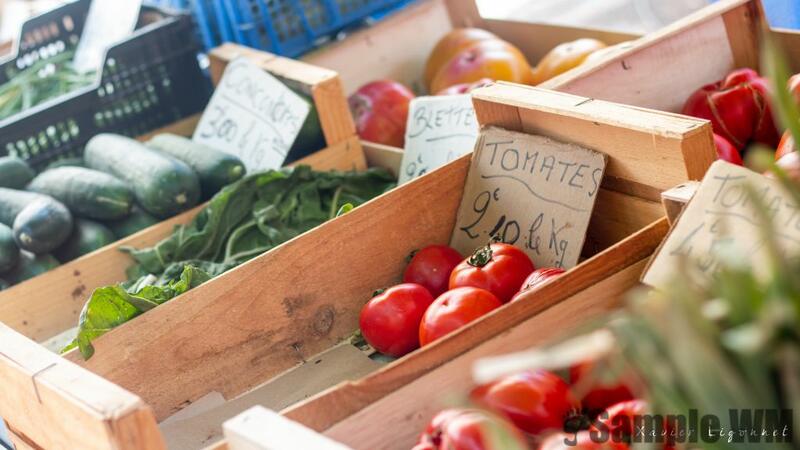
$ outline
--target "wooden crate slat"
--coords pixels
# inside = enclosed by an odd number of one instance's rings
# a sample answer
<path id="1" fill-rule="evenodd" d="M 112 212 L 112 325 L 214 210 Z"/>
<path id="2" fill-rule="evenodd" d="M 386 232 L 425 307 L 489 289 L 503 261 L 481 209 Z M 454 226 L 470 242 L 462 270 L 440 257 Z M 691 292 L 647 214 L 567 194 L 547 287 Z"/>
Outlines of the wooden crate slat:
<path id="1" fill-rule="evenodd" d="M 568 141 L 604 152 L 610 156 L 603 184 L 607 188 L 659 202 L 661 192 L 687 179 L 700 179 L 716 156 L 709 122 L 698 119 L 663 113 L 537 88 L 501 82 L 475 91 L 472 96 L 479 122 L 484 125 L 494 125 L 523 132 L 543 134 L 564 141 Z M 536 105 L 534 109 L 524 105 Z"/>
<path id="2" fill-rule="evenodd" d="M 0 377 L 2 384 L 0 391 L 0 414 L 23 443 L 35 442 L 40 447 L 51 449 L 87 449 L 130 450 L 144 448 L 157 450 L 164 448 L 152 411 L 139 398 L 108 381 L 52 353 L 8 327 L 0 323 L 0 340 L 3 344 L 3 350 L 0 354 Z"/>

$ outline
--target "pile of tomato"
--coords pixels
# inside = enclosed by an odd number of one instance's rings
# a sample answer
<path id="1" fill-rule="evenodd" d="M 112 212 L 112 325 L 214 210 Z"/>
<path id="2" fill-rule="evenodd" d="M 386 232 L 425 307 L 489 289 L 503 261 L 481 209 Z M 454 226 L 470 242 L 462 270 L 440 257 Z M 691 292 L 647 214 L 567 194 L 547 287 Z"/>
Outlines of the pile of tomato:
<path id="1" fill-rule="evenodd" d="M 470 322 L 519 297 L 521 293 L 532 289 L 565 271 L 558 268 L 535 269 L 532 260 L 521 250 L 505 243 L 492 243 L 479 249 L 466 259 L 453 248 L 443 245 L 431 245 L 413 253 L 403 275 L 403 283 L 377 292 L 362 309 L 360 316 L 360 330 L 366 341 L 379 352 L 394 357 L 400 357 L 421 346 L 425 346 Z"/>
<path id="2" fill-rule="evenodd" d="M 633 440 L 656 443 L 656 448 L 673 449 L 667 425 L 655 423 L 647 426 L 640 425 L 648 411 L 648 403 L 634 397 L 630 378 L 603 384 L 591 376 L 595 362 L 585 362 L 572 367 L 569 372 L 569 384 L 555 373 L 544 370 L 533 370 L 503 377 L 492 382 L 474 387 L 469 396 L 473 407 L 447 409 L 436 414 L 422 432 L 413 450 L 522 450 L 526 449 L 549 450 L 628 450 Z"/>

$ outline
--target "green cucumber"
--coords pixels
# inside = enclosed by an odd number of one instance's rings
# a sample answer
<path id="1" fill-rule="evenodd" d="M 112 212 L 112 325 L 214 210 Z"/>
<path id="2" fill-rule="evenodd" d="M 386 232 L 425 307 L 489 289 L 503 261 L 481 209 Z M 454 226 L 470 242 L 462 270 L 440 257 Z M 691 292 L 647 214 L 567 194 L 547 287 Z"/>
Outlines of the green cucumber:
<path id="1" fill-rule="evenodd" d="M 53 169 L 61 167 L 86 167 L 84 162 L 83 157 L 66 157 L 61 159 L 56 160 L 47 165 L 46 170 Z"/>
<path id="2" fill-rule="evenodd" d="M 26 189 L 48 195 L 63 203 L 73 213 L 77 216 L 101 220 L 108 220 L 121 219 L 129 214 L 134 202 L 133 193 L 124 182 L 108 174 L 87 168 L 65 166 L 44 171 L 33 179 Z"/>
<path id="3" fill-rule="evenodd" d="M 61 263 L 65 263 L 81 256 L 92 252 L 109 244 L 113 243 L 116 239 L 113 233 L 105 226 L 99 223 L 85 219 L 76 219 L 74 225 L 72 233 L 65 243 L 52 253 Z"/>
<path id="4" fill-rule="evenodd" d="M 0 273 L 6 272 L 16 265 L 19 259 L 19 249 L 15 241 L 11 228 L 4 224 L 0 224 Z"/>
<path id="5" fill-rule="evenodd" d="M 58 261 L 50 254 L 45 254 L 37 255 L 23 250 L 20 255 L 19 261 L 15 267 L 3 275 L 3 278 L 13 285 L 34 277 L 50 270 L 60 265 Z"/>
<path id="6" fill-rule="evenodd" d="M 146 143 L 148 146 L 188 164 L 198 175 L 204 200 L 209 199 L 224 187 L 236 181 L 244 176 L 245 170 L 243 162 L 237 157 L 233 155 L 202 144 L 196 143 L 187 138 L 172 134 L 166 133 L 155 136 Z"/>
<path id="7" fill-rule="evenodd" d="M 21 159 L 13 156 L 0 157 L 0 187 L 19 189 L 23 189 L 30 180 L 34 178 L 35 173 L 29 165 Z"/>
<path id="8" fill-rule="evenodd" d="M 29 251 L 37 254 L 50 252 L 64 242 L 70 234 L 72 227 L 72 216 L 66 206 L 49 196 L 36 193 L 5 188 L 0 188 L 0 222 L 12 227 L 15 239 L 20 249 Z"/>
<path id="9" fill-rule="evenodd" d="M 285 159 L 284 164 L 289 164 L 322 149 L 326 147 L 326 141 L 322 129 L 317 109 L 311 97 L 299 91 L 294 91 L 299 95 L 309 104 L 310 108 L 309 112 L 296 138 Z"/>
<path id="10" fill-rule="evenodd" d="M 116 239 L 121 239 L 153 225 L 159 222 L 156 218 L 137 207 L 136 206 L 128 217 L 120 220 L 104 222 L 105 224 L 113 233 Z"/>
<path id="11" fill-rule="evenodd" d="M 167 218 L 195 206 L 200 199 L 200 187 L 197 175 L 189 166 L 182 162 L 149 148 L 133 139 L 117 135 L 101 134 L 92 138 L 85 147 L 84 159 L 88 167 L 97 170 L 111 174 L 125 181 L 132 189 L 139 205 L 148 212 L 159 218 Z"/>

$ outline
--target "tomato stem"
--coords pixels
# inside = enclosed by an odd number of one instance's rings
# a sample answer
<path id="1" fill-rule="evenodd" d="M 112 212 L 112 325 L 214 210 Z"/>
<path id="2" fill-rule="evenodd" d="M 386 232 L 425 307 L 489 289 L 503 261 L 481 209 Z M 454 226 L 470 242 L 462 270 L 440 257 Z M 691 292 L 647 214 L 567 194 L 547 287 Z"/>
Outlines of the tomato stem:
<path id="1" fill-rule="evenodd" d="M 479 248 L 468 258 L 467 262 L 470 266 L 477 267 L 483 267 L 491 261 L 493 252 L 492 253 L 491 245 L 491 241 L 486 245 Z"/>
<path id="2" fill-rule="evenodd" d="M 384 293 L 387 289 L 385 288 L 381 288 L 374 291 L 373 290 L 372 297 L 375 297 Z"/>

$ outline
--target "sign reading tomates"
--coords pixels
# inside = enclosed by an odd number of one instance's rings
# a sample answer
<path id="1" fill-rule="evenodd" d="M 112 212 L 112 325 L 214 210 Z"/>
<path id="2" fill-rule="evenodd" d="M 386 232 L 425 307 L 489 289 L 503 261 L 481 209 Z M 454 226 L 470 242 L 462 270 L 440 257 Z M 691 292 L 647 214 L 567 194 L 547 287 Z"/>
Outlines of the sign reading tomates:
<path id="1" fill-rule="evenodd" d="M 549 138 L 504 130 L 499 128 L 487 128 L 481 131 L 473 156 L 450 245 L 463 253 L 469 253 L 494 237 L 523 249 L 538 267 L 553 267 L 570 268 L 577 264 L 606 165 L 606 155 L 574 144 L 559 142 Z"/>
<path id="2" fill-rule="evenodd" d="M 745 168 L 723 161 L 716 161 L 709 169 L 696 192 L 646 270 L 641 281 L 655 287 L 661 287 L 672 281 L 676 267 L 690 262 L 710 277 L 717 271 L 721 252 L 741 254 L 742 259 L 751 261 L 756 272 L 768 266 L 766 244 L 756 211 L 757 206 L 753 196 L 759 200 L 774 223 L 781 228 L 773 231 L 773 236 L 780 245 L 780 250 L 789 255 L 796 254 L 800 247 L 800 211 L 779 182 Z"/>

